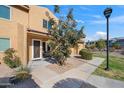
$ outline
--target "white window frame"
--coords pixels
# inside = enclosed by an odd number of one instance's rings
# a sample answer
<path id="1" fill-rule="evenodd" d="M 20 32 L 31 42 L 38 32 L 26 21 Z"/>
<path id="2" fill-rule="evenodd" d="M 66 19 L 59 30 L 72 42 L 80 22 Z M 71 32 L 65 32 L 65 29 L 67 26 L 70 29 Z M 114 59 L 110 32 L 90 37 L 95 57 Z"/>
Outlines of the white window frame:
<path id="1" fill-rule="evenodd" d="M 48 24 L 48 20 L 44 19 L 42 20 L 42 26 L 44 29 L 48 29 Z M 43 21 L 44 20 L 46 20 L 47 22 L 47 28 L 43 27 Z"/>
<path id="2" fill-rule="evenodd" d="M 32 60 L 42 59 L 42 41 L 39 39 L 32 39 Z M 38 58 L 34 58 L 34 41 L 40 41 L 40 57 Z"/>

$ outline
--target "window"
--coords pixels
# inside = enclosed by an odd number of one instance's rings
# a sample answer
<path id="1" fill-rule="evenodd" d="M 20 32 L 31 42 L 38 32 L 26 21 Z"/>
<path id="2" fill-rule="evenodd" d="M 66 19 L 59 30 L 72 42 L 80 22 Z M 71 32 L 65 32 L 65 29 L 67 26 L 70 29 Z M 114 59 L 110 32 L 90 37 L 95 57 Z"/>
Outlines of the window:
<path id="1" fill-rule="evenodd" d="M 10 19 L 10 7 L 2 5 L 0 5 L 0 18 L 9 19 Z"/>
<path id="2" fill-rule="evenodd" d="M 43 19 L 43 27 L 45 28 L 49 27 L 48 26 L 47 20 Z"/>
<path id="3" fill-rule="evenodd" d="M 8 49 L 9 47 L 10 49 L 10 39 L 6 38 L 0 38 L 0 51 L 4 51 Z"/>

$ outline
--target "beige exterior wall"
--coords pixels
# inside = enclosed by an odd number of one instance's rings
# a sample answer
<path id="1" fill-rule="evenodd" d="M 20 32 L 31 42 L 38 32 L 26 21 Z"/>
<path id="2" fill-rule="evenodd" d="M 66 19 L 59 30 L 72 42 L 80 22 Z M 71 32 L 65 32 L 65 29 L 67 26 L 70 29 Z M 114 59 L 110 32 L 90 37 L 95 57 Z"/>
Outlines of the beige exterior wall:
<path id="1" fill-rule="evenodd" d="M 71 48 L 72 54 L 71 52 L 71 56 L 76 55 L 78 55 L 80 50 L 85 48 L 85 45 L 83 43 L 79 43 L 77 47 Z"/>
<path id="2" fill-rule="evenodd" d="M 39 34 L 36 34 L 32 33 L 28 34 L 27 29 L 28 28 L 41 32 L 43 32 L 47 33 L 48 30 L 45 28 L 43 28 L 43 19 L 47 20 L 48 22 L 49 18 L 46 14 L 46 13 L 49 14 L 50 17 L 57 19 L 47 8 L 42 8 L 38 6 L 35 6 L 31 5 L 30 7 L 30 11 L 28 12 L 21 9 L 19 5 L 19 7 L 17 6 L 10 6 L 11 19 L 9 20 L 4 19 L 0 19 L 0 37 L 9 38 L 10 38 L 11 47 L 15 49 L 16 51 L 17 49 L 18 54 L 21 59 L 21 60 L 24 65 L 27 64 L 27 60 L 31 60 L 32 56 L 31 57 L 32 53 L 32 49 L 31 42 L 32 44 L 32 39 L 41 39 L 39 40 L 43 41 L 47 39 L 48 41 L 48 36 L 43 36 Z M 0 52 L 0 58 L 2 62 L 3 52 Z"/>
<path id="3" fill-rule="evenodd" d="M 11 6 L 10 5 L 11 9 L 11 21 L 13 21 L 13 22 L 22 24 L 23 26 L 27 26 L 28 28 L 28 17 L 29 15 L 27 11 L 24 11 L 18 8 Z"/>
<path id="4" fill-rule="evenodd" d="M 7 38 L 11 39 L 10 40 L 10 47 L 13 48 L 18 51 L 18 54 L 21 59 L 22 63 L 25 63 L 26 62 L 26 58 L 23 58 L 27 56 L 24 56 L 25 52 L 24 48 L 25 49 L 26 49 L 25 46 L 24 42 L 25 44 L 27 42 L 26 39 L 26 32 L 23 26 L 14 22 L 2 20 L 0 20 L 0 37 Z M 0 52 L 0 58 L 2 62 L 3 52 Z"/>
<path id="5" fill-rule="evenodd" d="M 32 32 L 28 32 L 27 29 L 28 28 L 41 32 L 43 32 L 47 33 L 48 30 L 45 28 L 43 28 L 43 19 L 47 20 L 48 22 L 49 18 L 49 17 L 54 18 L 57 20 L 59 20 L 53 15 L 54 14 L 47 9 L 48 8 L 44 8 L 37 6 L 35 6 L 31 5 L 29 9 L 29 14 L 27 11 L 23 11 L 23 10 L 18 8 L 14 6 L 10 6 L 11 8 L 11 19 L 9 20 L 0 19 L 0 37 L 6 38 L 10 38 L 11 48 L 15 48 L 13 49 L 17 50 L 18 56 L 20 57 L 23 64 L 26 65 L 28 61 L 32 60 L 32 40 L 34 39 L 38 39 L 42 41 L 48 41 L 49 37 L 47 35 L 43 35 L 39 33 Z M 78 53 L 80 49 L 84 48 L 84 45 L 79 44 L 79 47 L 72 48 L 72 54 Z M 3 52 L 0 52 L 0 62 L 2 62 L 2 57 L 4 56 Z"/>
<path id="6" fill-rule="evenodd" d="M 17 40 L 18 49 L 17 50 L 20 57 L 24 66 L 25 65 L 27 64 L 27 28 L 24 26 L 20 24 L 18 24 L 17 28 L 18 28 L 17 32 L 17 36 L 18 40 L 17 38 L 18 42 Z"/>
<path id="7" fill-rule="evenodd" d="M 27 60 L 27 55 L 26 57 L 27 51 L 26 52 L 27 46 L 27 29 L 26 29 L 28 21 L 28 16 L 27 12 L 25 12 L 23 11 L 10 6 L 11 19 L 9 20 L 0 18 L 0 37 L 7 38 L 11 39 L 10 40 L 10 47 L 15 49 L 16 51 L 17 49 L 17 53 L 19 57 L 20 57 L 23 64 L 26 64 Z M 3 62 L 2 57 L 3 59 L 4 54 L 3 52 L 0 52 L 0 62 Z"/>
<path id="8" fill-rule="evenodd" d="M 47 9 L 47 8 L 36 6 L 31 5 L 30 7 L 29 16 L 29 27 L 32 29 L 34 29 L 38 31 L 45 32 L 46 32 L 47 34 L 48 30 L 49 29 L 43 28 L 43 19 L 47 20 L 48 22 L 49 18 L 49 17 L 54 18 L 57 20 L 57 18 L 53 15 L 54 14 Z"/>
<path id="9" fill-rule="evenodd" d="M 78 55 L 80 50 L 85 48 L 85 45 L 82 43 L 83 44 L 79 43 L 78 46 Z"/>
<path id="10" fill-rule="evenodd" d="M 15 23 L 10 22 L 12 21 L 7 21 L 0 19 L 0 37 L 7 38 L 9 38 L 11 43 L 11 45 L 10 46 L 16 49 L 17 49 L 17 39 L 14 38 L 17 38 L 17 31 L 16 33 L 17 29 L 17 24 Z M 0 58 L 2 62 L 3 52 L 0 52 Z"/>
<path id="11" fill-rule="evenodd" d="M 57 19 L 53 14 L 53 13 L 46 8 L 32 5 L 30 5 L 29 18 L 29 28 L 40 32 L 48 33 L 48 29 L 47 28 L 43 28 L 43 19 L 47 20 L 48 21 L 49 21 L 49 17 L 54 18 L 57 20 Z M 44 35 L 36 33 L 28 33 L 28 38 L 27 36 L 28 42 L 27 40 L 28 43 L 27 50 L 28 48 L 27 53 L 28 61 L 32 60 L 32 55 L 33 51 L 32 53 L 32 49 L 33 45 L 32 47 L 32 41 L 33 39 L 37 39 L 41 41 L 41 43 L 44 41 L 48 41 L 48 38 L 50 38 L 46 35 Z M 42 50 L 42 44 L 41 46 L 41 52 Z"/>

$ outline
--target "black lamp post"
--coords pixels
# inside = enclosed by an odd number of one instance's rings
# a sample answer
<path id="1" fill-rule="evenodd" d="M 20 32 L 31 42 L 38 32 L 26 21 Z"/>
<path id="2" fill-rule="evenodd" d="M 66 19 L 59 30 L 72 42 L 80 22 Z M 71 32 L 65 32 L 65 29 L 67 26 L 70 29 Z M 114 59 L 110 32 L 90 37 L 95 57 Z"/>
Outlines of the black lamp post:
<path id="1" fill-rule="evenodd" d="M 107 60 L 106 58 L 107 61 L 107 64 L 105 70 L 109 70 L 109 18 L 112 12 L 112 8 L 107 8 L 104 10 L 104 14 L 107 20 L 107 48 L 106 46 L 107 50 L 106 52 L 107 56 Z"/>

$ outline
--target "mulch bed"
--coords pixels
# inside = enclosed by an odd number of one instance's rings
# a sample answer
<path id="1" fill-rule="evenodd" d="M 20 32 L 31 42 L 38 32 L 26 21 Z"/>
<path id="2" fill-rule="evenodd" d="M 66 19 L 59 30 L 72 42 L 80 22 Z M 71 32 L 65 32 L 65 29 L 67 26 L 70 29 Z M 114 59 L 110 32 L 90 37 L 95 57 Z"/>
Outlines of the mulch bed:
<path id="1" fill-rule="evenodd" d="M 48 68 L 53 71 L 54 71 L 59 74 L 61 74 L 67 71 L 77 67 L 83 64 L 85 62 L 77 60 L 73 59 L 75 60 L 71 59 L 70 61 L 70 59 L 66 61 L 66 65 L 62 66 L 61 66 L 57 64 L 51 64 L 46 67 Z M 72 62 L 72 60 L 73 60 L 73 61 Z"/>

